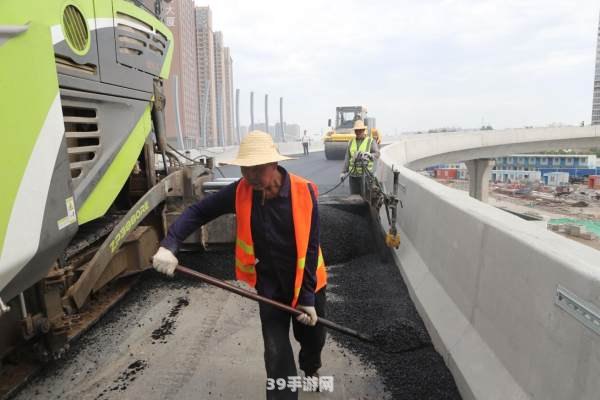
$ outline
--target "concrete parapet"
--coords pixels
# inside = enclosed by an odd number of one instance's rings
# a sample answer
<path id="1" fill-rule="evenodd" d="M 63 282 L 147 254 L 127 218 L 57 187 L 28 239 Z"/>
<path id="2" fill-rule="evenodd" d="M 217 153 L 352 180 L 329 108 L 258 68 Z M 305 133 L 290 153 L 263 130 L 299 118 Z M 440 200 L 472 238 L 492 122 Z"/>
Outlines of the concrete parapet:
<path id="1" fill-rule="evenodd" d="M 377 175 L 389 191 L 392 184 L 391 165 L 400 170 L 401 198 L 405 207 L 399 210 L 399 222 L 402 244 L 395 252 L 400 268 L 413 299 L 430 332 L 436 348 L 445 359 L 465 399 L 595 399 L 600 390 L 600 336 L 554 303 L 558 285 L 562 286 L 596 308 L 600 308 L 600 253 L 596 250 L 565 238 L 444 186 L 405 167 L 408 162 L 419 163 L 413 150 L 423 155 L 426 148 L 423 138 L 419 138 L 416 150 L 409 139 L 383 148 Z M 467 144 L 482 143 L 490 138 L 471 138 Z M 511 145 L 507 136 L 505 144 L 517 152 L 522 150 L 516 145 Z M 503 145 L 498 137 L 492 141 L 494 146 Z M 557 133 L 550 140 L 561 140 Z M 454 144 L 456 152 L 460 152 L 460 146 Z M 427 157 L 434 157 L 429 149 Z"/>

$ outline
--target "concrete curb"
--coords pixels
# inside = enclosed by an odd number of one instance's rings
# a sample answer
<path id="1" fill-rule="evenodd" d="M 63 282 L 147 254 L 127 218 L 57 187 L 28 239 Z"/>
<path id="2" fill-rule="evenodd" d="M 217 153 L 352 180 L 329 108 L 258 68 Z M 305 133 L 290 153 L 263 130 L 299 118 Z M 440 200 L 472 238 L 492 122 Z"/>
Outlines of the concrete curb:
<path id="1" fill-rule="evenodd" d="M 410 295 L 430 335 L 435 348 L 442 357 L 454 377 L 463 399 L 525 400 L 530 398 L 518 384 L 448 295 L 440 283 L 430 271 L 404 232 L 399 230 L 402 240 L 402 246 L 393 252 L 396 263 L 409 290 Z M 386 231 L 389 227 L 384 210 L 380 214 L 382 226 Z"/>

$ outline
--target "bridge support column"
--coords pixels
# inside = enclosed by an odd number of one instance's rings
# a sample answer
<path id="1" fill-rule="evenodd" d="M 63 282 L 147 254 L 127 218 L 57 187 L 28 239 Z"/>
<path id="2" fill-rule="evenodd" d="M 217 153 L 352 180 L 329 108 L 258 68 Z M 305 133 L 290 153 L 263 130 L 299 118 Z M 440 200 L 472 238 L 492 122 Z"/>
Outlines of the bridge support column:
<path id="1" fill-rule="evenodd" d="M 491 159 L 473 159 L 465 162 L 469 175 L 469 195 L 481 201 L 486 202 L 488 198 L 488 193 L 490 176 L 490 172 L 494 164 L 495 160 Z"/>

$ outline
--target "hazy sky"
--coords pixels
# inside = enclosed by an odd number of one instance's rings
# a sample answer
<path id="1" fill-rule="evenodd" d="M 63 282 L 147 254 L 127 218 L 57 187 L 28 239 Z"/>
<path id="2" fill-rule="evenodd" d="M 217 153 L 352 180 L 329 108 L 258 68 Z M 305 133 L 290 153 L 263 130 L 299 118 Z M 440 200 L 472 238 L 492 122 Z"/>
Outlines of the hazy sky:
<path id="1" fill-rule="evenodd" d="M 270 123 L 278 119 L 278 98 L 283 95 L 285 118 L 288 122 L 296 122 L 314 133 L 324 127 L 338 105 L 366 105 L 384 134 L 448 126 L 470 128 L 490 124 L 497 128 L 543 125 L 555 122 L 570 124 L 590 122 L 598 22 L 600 3 L 596 0 L 422 0 L 418 1 L 376 0 L 369 2 L 330 0 L 277 1 L 273 0 L 219 0 L 210 2 L 195 0 L 197 5 L 210 5 L 213 15 L 213 29 L 223 31 L 225 44 L 231 48 L 234 62 L 234 86 L 241 89 L 241 125 L 249 124 L 249 91 L 255 91 L 255 120 L 264 121 L 264 93 L 270 94 Z"/>

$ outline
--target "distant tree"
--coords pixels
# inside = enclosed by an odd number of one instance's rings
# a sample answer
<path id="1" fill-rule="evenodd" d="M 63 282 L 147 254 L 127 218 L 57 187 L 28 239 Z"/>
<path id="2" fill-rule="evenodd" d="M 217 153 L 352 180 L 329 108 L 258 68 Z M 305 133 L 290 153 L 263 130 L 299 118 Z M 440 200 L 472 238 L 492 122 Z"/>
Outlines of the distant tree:
<path id="1" fill-rule="evenodd" d="M 588 150 L 590 150 L 590 154 L 594 154 L 599 157 L 600 157 L 600 147 L 593 147 Z"/>
<path id="2" fill-rule="evenodd" d="M 488 126 L 482 126 L 480 130 L 493 130 L 493 127 L 490 125 L 486 125 Z"/>

